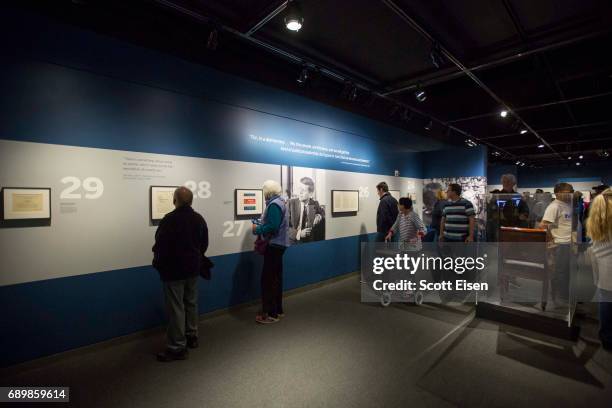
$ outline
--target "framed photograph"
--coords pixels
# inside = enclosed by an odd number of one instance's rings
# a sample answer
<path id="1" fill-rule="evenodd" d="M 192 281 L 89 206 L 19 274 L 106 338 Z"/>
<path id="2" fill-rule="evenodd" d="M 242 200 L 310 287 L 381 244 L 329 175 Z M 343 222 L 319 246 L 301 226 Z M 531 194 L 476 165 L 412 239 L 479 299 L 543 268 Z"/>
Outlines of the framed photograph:
<path id="1" fill-rule="evenodd" d="M 46 188 L 2 187 L 2 220 L 51 220 L 51 188 Z"/>
<path id="2" fill-rule="evenodd" d="M 332 190 L 332 215 L 356 215 L 359 210 L 359 190 Z"/>
<path id="3" fill-rule="evenodd" d="M 238 218 L 245 217 L 259 217 L 263 212 L 264 201 L 263 196 L 263 190 L 259 189 L 235 189 L 235 216 Z"/>
<path id="4" fill-rule="evenodd" d="M 173 200 L 174 198 L 174 193 L 178 186 L 150 186 L 150 215 L 151 221 L 160 221 L 168 213 L 175 209 Z"/>
<path id="5" fill-rule="evenodd" d="M 390 195 L 394 197 L 398 202 L 400 200 L 401 194 L 399 190 L 389 190 Z"/>

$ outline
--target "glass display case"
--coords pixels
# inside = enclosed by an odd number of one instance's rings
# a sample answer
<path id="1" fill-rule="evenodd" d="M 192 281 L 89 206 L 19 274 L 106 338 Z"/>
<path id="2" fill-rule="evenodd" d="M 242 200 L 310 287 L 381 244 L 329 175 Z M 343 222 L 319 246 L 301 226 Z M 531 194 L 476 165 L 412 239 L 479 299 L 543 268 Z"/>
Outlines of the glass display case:
<path id="1" fill-rule="evenodd" d="M 568 185 L 555 194 L 543 193 L 533 196 L 528 194 L 492 192 L 486 196 L 486 221 L 481 250 L 487 252 L 490 262 L 481 279 L 489 283 L 489 291 L 478 293 L 477 302 L 497 307 L 497 311 L 509 311 L 557 320 L 571 328 L 578 300 L 577 294 L 579 263 L 582 241 L 583 204 Z"/>

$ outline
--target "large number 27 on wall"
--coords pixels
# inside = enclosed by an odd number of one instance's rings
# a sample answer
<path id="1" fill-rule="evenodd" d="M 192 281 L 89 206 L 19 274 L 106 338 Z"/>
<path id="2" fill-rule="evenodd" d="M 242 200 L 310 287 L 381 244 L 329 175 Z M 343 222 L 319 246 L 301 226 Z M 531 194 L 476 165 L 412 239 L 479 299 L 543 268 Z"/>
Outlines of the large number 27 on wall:
<path id="1" fill-rule="evenodd" d="M 102 180 L 96 177 L 91 177 L 85 178 L 82 182 L 78 177 L 68 176 L 61 179 L 62 184 L 69 184 L 69 186 L 62 191 L 60 195 L 60 199 L 82 199 L 82 194 L 78 190 L 82 187 L 86 193 L 84 195 L 85 199 L 98 199 L 103 195 L 104 187 Z"/>

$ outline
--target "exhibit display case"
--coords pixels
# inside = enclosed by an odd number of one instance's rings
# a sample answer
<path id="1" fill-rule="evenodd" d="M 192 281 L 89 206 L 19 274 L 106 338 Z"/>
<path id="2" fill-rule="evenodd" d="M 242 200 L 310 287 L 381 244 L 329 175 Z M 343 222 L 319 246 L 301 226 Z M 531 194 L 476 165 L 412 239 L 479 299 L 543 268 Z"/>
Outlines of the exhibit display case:
<path id="1" fill-rule="evenodd" d="M 486 221 L 481 248 L 487 252 L 490 267 L 482 272 L 481 281 L 489 283 L 489 290 L 478 294 L 477 301 L 481 310 L 492 310 L 514 314 L 515 320 L 526 319 L 540 325 L 547 323 L 562 323 L 569 328 L 572 324 L 577 302 L 577 276 L 583 257 L 579 256 L 582 251 L 582 201 L 575 199 L 571 190 L 553 195 L 549 193 L 537 194 L 533 197 L 529 195 L 495 193 L 487 194 L 485 203 Z M 491 317 L 488 312 L 485 317 Z"/>

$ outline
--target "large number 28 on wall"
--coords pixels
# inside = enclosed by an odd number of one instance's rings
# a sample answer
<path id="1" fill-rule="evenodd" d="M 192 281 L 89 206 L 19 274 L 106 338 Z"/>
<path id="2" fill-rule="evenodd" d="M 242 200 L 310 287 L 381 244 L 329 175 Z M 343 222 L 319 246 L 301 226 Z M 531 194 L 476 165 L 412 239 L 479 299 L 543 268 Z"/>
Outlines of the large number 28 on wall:
<path id="1" fill-rule="evenodd" d="M 187 181 L 184 185 L 193 192 L 194 198 L 198 197 L 204 199 L 210 198 L 212 194 L 211 189 L 211 183 L 207 181 L 200 181 L 199 183 L 195 181 Z"/>
<path id="2" fill-rule="evenodd" d="M 60 195 L 60 199 L 82 199 L 83 195 L 81 192 L 81 188 L 85 192 L 84 197 L 86 199 L 98 199 L 103 195 L 104 187 L 102 180 L 96 177 L 88 177 L 81 181 L 78 177 L 68 176 L 61 179 L 61 183 L 68 184 L 68 187 L 63 190 Z"/>

